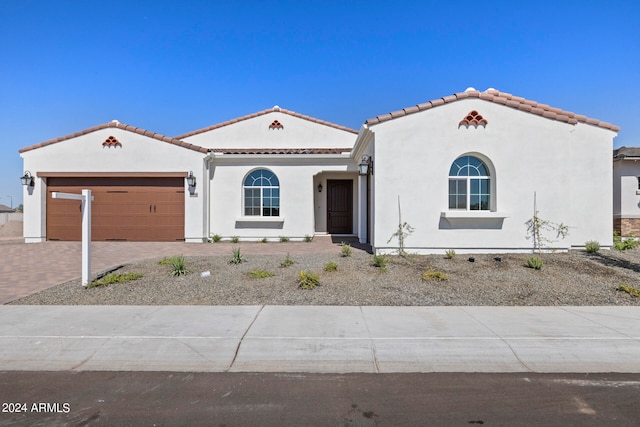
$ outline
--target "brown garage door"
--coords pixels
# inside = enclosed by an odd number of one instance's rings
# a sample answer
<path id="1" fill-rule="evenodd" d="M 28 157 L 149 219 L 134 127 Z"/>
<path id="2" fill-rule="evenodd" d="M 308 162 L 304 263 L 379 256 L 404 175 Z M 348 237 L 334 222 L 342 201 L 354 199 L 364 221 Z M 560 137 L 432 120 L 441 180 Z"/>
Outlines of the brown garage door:
<path id="1" fill-rule="evenodd" d="M 47 181 L 47 240 L 56 240 L 77 241 L 81 240 L 81 202 L 73 200 L 52 199 L 51 193 L 55 191 L 80 194 L 83 189 L 90 189 L 94 198 L 92 205 L 92 241 L 117 240 L 140 241 L 169 241 L 184 240 L 184 178 L 167 177 L 157 178 L 75 178 L 49 177 Z"/>

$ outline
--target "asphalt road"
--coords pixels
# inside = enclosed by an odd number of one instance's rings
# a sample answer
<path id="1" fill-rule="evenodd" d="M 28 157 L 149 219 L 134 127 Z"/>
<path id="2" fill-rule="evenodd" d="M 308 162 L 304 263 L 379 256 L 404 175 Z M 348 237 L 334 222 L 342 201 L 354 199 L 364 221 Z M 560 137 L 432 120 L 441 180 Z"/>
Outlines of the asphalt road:
<path id="1" fill-rule="evenodd" d="M 395 374 L 348 374 L 198 373 L 142 372 L 13 372 L 0 372 L 0 425 L 59 426 L 127 425 L 140 426 L 405 426 L 441 425 L 446 426 L 571 426 L 639 426 L 640 420 L 640 374 L 471 374 L 467 373 Z"/>

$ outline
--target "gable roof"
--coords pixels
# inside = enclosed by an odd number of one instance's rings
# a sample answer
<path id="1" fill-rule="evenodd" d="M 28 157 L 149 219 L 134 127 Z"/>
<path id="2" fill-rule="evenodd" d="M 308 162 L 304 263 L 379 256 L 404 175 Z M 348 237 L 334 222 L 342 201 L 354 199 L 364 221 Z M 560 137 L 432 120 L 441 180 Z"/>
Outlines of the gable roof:
<path id="1" fill-rule="evenodd" d="M 343 126 L 326 121 L 318 119 L 275 106 L 274 107 L 227 121 L 177 136 L 174 138 L 181 139 L 186 138 L 236 123 L 274 112 L 278 112 L 319 124 L 331 127 L 340 130 L 355 134 L 359 131 Z"/>
<path id="2" fill-rule="evenodd" d="M 0 204 L 0 212 L 5 213 L 11 213 L 15 212 L 15 209 L 9 207 L 5 205 Z"/>
<path id="3" fill-rule="evenodd" d="M 113 128 L 117 128 L 149 137 L 154 139 L 172 144 L 203 153 L 208 151 L 206 148 L 184 142 L 176 138 L 169 137 L 139 128 L 121 123 L 114 120 L 114 121 L 71 134 L 20 149 L 18 153 L 22 153 L 49 145 L 84 135 L 104 129 Z"/>
<path id="4" fill-rule="evenodd" d="M 640 158 L 640 147 L 626 147 L 625 146 L 614 149 L 613 154 L 613 160 L 622 160 L 626 158 L 635 159 Z"/>
<path id="5" fill-rule="evenodd" d="M 506 93 L 493 89 L 489 89 L 483 93 L 471 88 L 463 92 L 457 93 L 434 100 L 375 117 L 365 121 L 365 125 L 373 125 L 449 103 L 468 98 L 477 98 L 541 116 L 550 119 L 565 122 L 571 124 L 583 123 L 592 125 L 618 132 L 620 128 L 614 125 L 581 115 L 570 112 Z"/>

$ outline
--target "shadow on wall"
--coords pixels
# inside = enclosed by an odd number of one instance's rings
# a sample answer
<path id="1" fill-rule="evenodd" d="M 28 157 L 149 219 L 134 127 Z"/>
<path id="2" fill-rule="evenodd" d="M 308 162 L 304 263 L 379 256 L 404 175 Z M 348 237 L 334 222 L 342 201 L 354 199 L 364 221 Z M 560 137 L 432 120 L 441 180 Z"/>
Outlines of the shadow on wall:
<path id="1" fill-rule="evenodd" d="M 504 220 L 504 218 L 440 218 L 439 225 L 439 229 L 502 229 Z"/>

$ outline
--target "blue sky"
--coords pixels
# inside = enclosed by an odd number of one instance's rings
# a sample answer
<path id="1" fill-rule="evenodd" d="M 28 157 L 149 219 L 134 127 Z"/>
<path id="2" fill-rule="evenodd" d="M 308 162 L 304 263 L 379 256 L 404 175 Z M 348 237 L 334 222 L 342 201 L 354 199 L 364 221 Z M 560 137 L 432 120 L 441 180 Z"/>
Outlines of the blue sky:
<path id="1" fill-rule="evenodd" d="M 489 87 L 615 124 L 622 128 L 613 145 L 640 146 L 640 2 L 634 1 L 406 1 L 244 1 L 238 2 L 190 1 L 4 0 L 0 2 L 0 123 L 4 135 L 0 144 L 0 204 L 16 206 L 22 202 L 22 189 L 18 179 L 24 173 L 18 149 L 117 119 L 131 125 L 173 136 L 277 105 L 290 110 L 358 129 L 367 118 L 458 92 L 470 86 L 483 91 Z"/>

